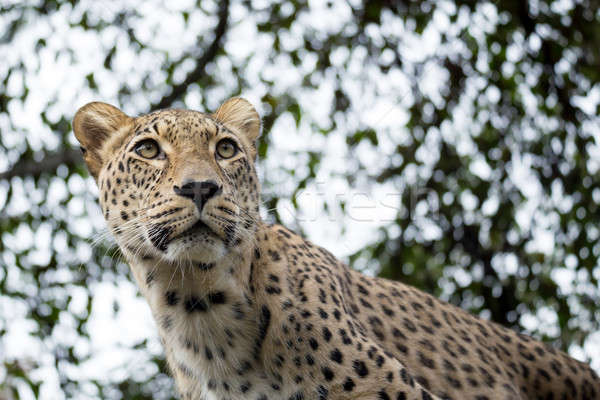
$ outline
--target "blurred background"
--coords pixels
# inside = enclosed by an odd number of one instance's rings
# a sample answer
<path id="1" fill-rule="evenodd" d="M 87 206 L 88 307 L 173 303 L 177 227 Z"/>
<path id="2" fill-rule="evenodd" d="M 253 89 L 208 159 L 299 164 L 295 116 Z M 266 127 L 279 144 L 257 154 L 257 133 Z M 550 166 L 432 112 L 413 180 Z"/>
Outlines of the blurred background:
<path id="1" fill-rule="evenodd" d="M 213 112 L 226 98 L 240 94 L 255 104 L 264 122 L 258 160 L 263 189 L 263 217 L 270 222 L 282 222 L 366 273 L 401 280 L 484 317 L 528 333 L 585 360 L 600 372 L 600 173 L 600 3 L 595 0 L 412 1 L 232 0 L 114 1 L 0 0 L 0 399 L 170 399 L 175 397 L 151 316 L 116 248 L 107 237 L 96 201 L 97 189 L 82 163 L 70 122 L 77 108 L 97 99 L 120 107 L 131 116 L 170 106 Z"/>

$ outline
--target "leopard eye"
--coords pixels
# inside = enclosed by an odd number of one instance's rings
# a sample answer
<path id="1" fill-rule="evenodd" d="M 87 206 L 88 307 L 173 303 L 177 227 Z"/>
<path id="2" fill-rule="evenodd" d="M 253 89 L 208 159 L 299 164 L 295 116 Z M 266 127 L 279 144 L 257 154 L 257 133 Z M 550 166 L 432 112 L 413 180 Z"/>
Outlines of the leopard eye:
<path id="1" fill-rule="evenodd" d="M 217 153 L 221 158 L 226 159 L 230 158 L 237 154 L 238 148 L 234 141 L 230 139 L 222 139 L 217 143 L 216 148 Z"/>
<path id="2" fill-rule="evenodd" d="M 159 155 L 160 151 L 158 143 L 154 140 L 150 139 L 145 139 L 147 140 L 143 140 L 136 145 L 134 149 L 135 152 L 142 157 L 149 159 L 154 159 Z"/>

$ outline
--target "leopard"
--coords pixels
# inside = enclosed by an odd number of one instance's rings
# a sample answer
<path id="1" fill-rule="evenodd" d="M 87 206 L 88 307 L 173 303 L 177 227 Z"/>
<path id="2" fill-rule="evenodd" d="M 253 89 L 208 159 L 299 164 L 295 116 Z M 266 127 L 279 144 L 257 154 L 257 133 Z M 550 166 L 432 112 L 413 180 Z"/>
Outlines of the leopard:
<path id="1" fill-rule="evenodd" d="M 96 182 L 101 212 L 154 318 L 167 363 L 179 396 L 184 399 L 229 400 L 296 400 L 389 399 L 449 400 L 600 399 L 600 379 L 590 366 L 541 341 L 472 314 L 402 282 L 367 276 L 347 266 L 328 251 L 281 225 L 267 222 L 261 215 L 260 185 L 255 165 L 261 128 L 261 118 L 251 102 L 237 96 L 222 103 L 213 113 L 182 109 L 163 109 L 132 118 L 118 108 L 98 101 L 82 106 L 74 116 L 73 129 L 89 171 Z"/>

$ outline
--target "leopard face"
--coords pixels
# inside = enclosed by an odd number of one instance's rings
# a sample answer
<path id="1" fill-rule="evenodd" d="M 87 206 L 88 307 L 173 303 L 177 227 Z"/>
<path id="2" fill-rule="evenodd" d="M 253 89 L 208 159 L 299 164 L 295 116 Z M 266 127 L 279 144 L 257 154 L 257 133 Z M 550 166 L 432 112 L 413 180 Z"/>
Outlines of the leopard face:
<path id="1" fill-rule="evenodd" d="M 159 257 L 170 262 L 185 261 L 213 263 L 225 255 L 251 242 L 256 224 L 259 218 L 259 189 L 253 161 L 255 156 L 254 140 L 258 134 L 258 118 L 253 108 L 242 99 L 232 99 L 212 115 L 186 110 L 164 110 L 135 118 L 128 117 L 114 107 L 99 103 L 93 103 L 83 108 L 76 117 L 74 124 L 76 134 L 82 143 L 86 160 L 98 183 L 100 204 L 108 225 L 120 247 L 139 257 Z M 245 119 L 240 119 L 240 111 L 245 112 Z"/>

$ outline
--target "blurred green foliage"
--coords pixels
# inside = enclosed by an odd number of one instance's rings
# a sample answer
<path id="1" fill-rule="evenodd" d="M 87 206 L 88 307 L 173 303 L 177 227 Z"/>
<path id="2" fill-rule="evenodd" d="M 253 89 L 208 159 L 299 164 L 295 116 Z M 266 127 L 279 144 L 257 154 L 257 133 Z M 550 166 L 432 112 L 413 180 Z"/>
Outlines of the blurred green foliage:
<path id="1" fill-rule="evenodd" d="M 194 37 L 157 45 L 166 32 L 144 22 L 152 15 L 160 19 L 163 5 L 134 2 L 123 8 L 112 3 L 38 0 L 0 3 L 0 54 L 5 61 L 0 70 L 0 187 L 0 398 L 57 398 L 39 395 L 44 373 L 56 376 L 63 397 L 140 399 L 173 397 L 161 355 L 144 360 L 154 373 L 110 379 L 78 379 L 72 368 L 83 367 L 92 354 L 76 347 L 88 337 L 94 283 L 127 280 L 128 268 L 101 242 L 92 252 L 89 245 L 98 217 L 86 172 L 76 149 L 69 120 L 85 98 L 117 102 L 133 115 L 164 107 L 198 107 L 209 111 L 227 97 L 254 90 L 261 103 L 264 133 L 259 142 L 259 158 L 282 171 L 288 189 L 264 170 L 265 204 L 271 220 L 281 220 L 280 198 L 289 197 L 298 208 L 297 196 L 316 181 L 329 152 L 325 147 L 291 151 L 301 169 L 277 165 L 282 156 L 274 151 L 273 138 L 283 127 L 324 137 L 342 133 L 347 161 L 335 178 L 368 190 L 379 185 L 399 193 L 396 218 L 380 227 L 378 236 L 366 239 L 363 247 L 348 256 L 353 267 L 377 270 L 380 276 L 404 281 L 495 321 L 533 334 L 564 349 L 585 343 L 586 337 L 600 328 L 599 262 L 600 70 L 600 8 L 597 1 L 406 1 L 330 2 L 232 0 L 219 2 L 199 1 L 171 8 L 169 16 Z M 7 356 L 5 337 L 17 315 L 26 318 L 28 336 L 42 344 L 45 360 Z M 81 67 L 80 75 L 35 78 L 47 62 Z M 395 105 L 377 120 L 360 118 L 364 105 L 383 97 Z M 98 63 L 87 65 L 84 51 L 94 40 Z M 63 324 L 67 324 L 77 338 L 60 339 Z M 381 126 L 384 118 L 405 120 L 396 126 Z M 310 103 L 313 98 L 326 99 L 326 111 Z M 38 88 L 61 79 L 52 93 Z M 539 326 L 524 324 L 522 316 L 533 316 Z M 361 158 L 361 154 L 379 154 L 375 162 Z M 239 28 L 249 24 L 252 41 Z M 405 90 L 388 90 L 397 80 Z M 307 226 L 300 221 L 293 228 L 301 231 Z M 63 39 L 77 33 L 78 42 Z M 145 341 L 133 346 L 145 352 Z"/>

